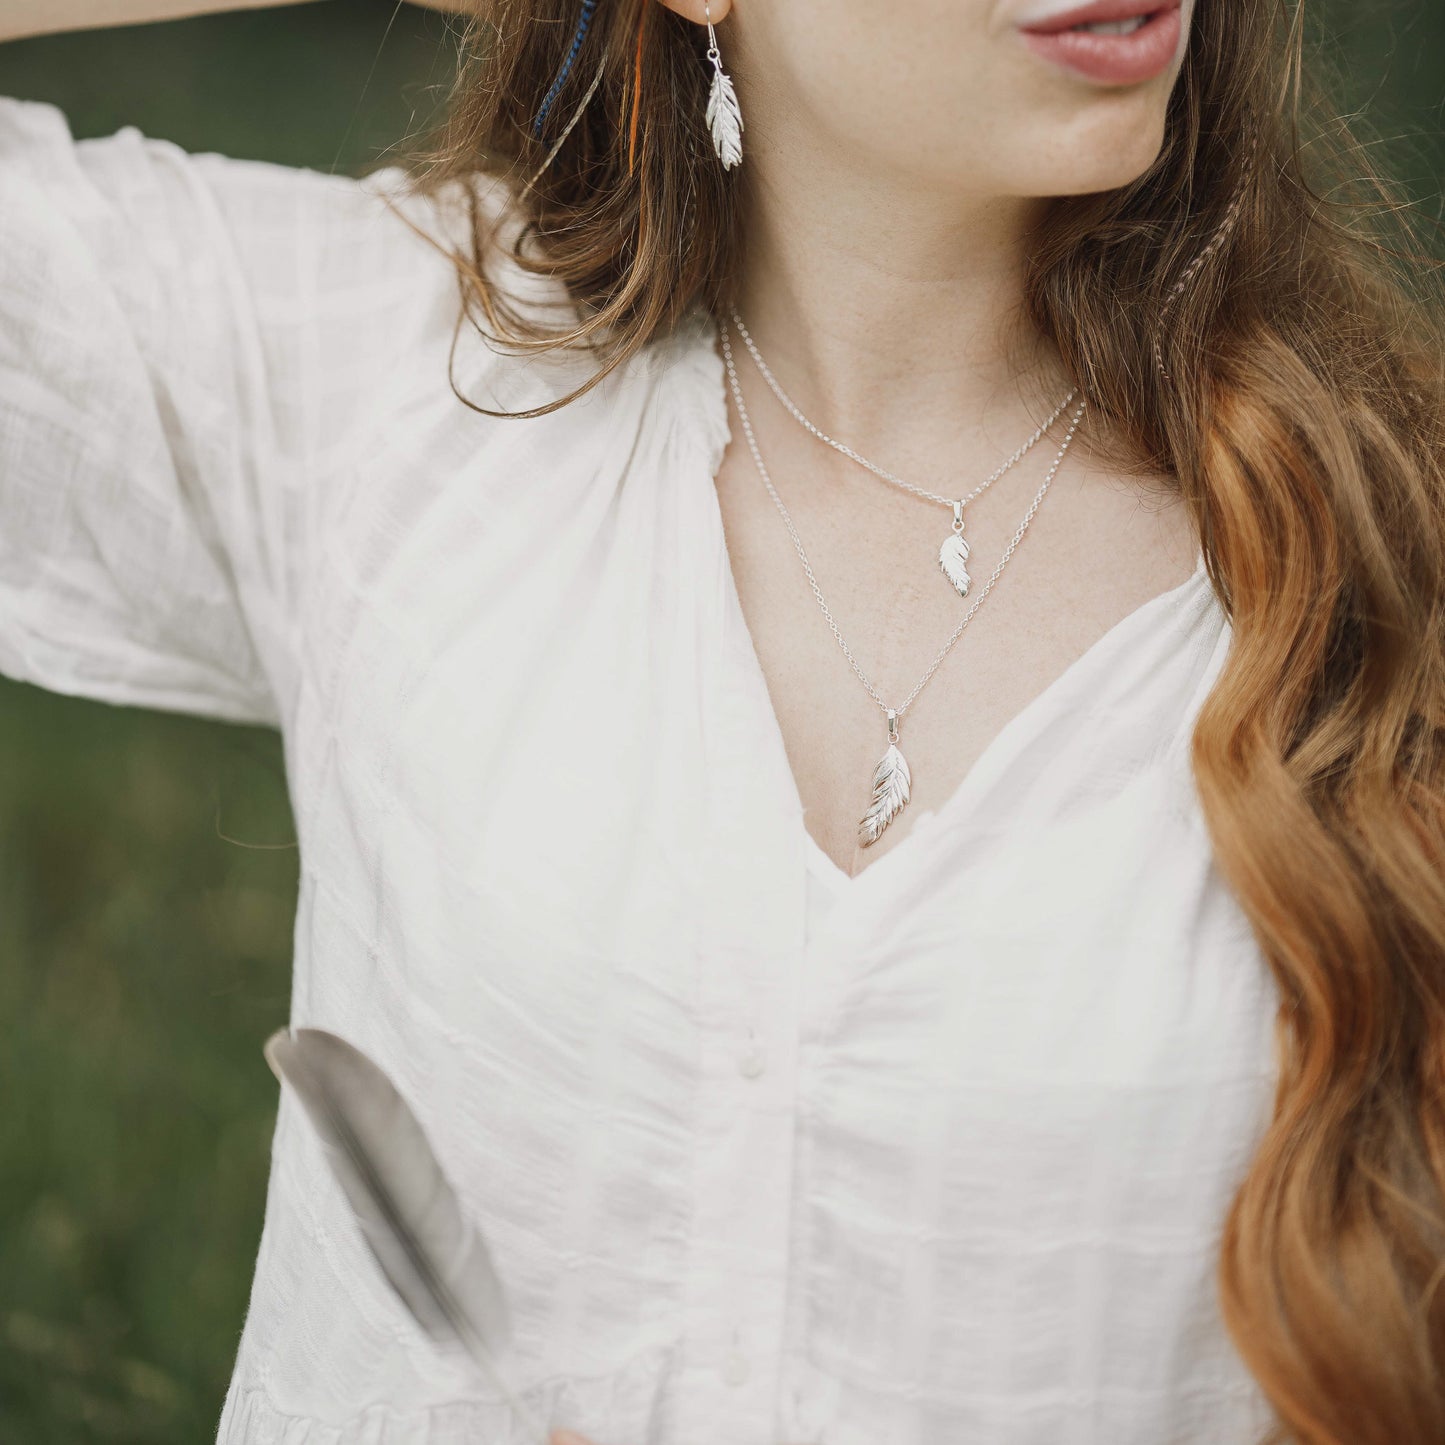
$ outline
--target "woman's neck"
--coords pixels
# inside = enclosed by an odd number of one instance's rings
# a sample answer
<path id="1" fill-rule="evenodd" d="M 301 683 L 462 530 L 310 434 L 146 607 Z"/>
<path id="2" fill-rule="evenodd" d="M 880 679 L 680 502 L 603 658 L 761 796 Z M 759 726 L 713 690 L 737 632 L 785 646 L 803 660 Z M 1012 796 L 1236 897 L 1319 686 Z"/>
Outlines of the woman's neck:
<path id="1" fill-rule="evenodd" d="M 1025 321 L 1022 310 L 1028 237 L 1042 203 L 1015 197 L 954 197 L 930 191 L 915 179 L 868 172 L 854 155 L 841 167 L 820 146 L 810 151 L 793 131 L 785 151 L 756 147 L 748 157 L 746 266 L 739 290 L 739 312 L 761 350 L 796 403 L 819 427 L 894 469 L 935 472 L 964 450 L 1002 448 L 1005 455 L 1069 387 L 1056 350 Z"/>

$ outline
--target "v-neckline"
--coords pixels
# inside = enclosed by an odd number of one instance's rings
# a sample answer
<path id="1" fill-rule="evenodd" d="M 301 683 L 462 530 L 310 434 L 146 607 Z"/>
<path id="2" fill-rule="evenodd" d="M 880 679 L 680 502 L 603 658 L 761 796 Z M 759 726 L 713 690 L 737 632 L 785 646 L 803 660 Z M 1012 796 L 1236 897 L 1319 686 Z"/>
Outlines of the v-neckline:
<path id="1" fill-rule="evenodd" d="M 777 773 L 787 780 L 789 820 L 800 836 L 799 844 L 805 864 L 809 856 L 837 896 L 856 894 L 863 887 L 877 887 L 879 880 L 864 881 L 880 871 L 886 876 L 906 867 L 931 830 L 954 816 L 1022 747 L 1029 730 L 1052 710 L 1058 695 L 1076 686 L 1079 678 L 1100 668 L 1124 638 L 1157 615 L 1173 613 L 1210 582 L 1202 549 L 1197 555 L 1194 569 L 1185 581 L 1144 601 L 1116 622 L 1037 693 L 993 735 L 953 791 L 936 807 L 915 812 L 905 838 L 855 874 L 849 874 L 827 853 L 807 829 L 806 812 L 764 670 L 743 608 L 729 549 L 715 478 L 732 435 L 725 366 L 718 345 L 719 331 L 715 317 L 699 306 L 695 315 L 696 334 L 688 342 L 696 347 L 704 383 L 701 389 L 707 413 L 695 418 L 703 433 L 704 506 L 714 546 L 720 549 L 726 625 L 738 642 L 739 662 Z"/>
<path id="2" fill-rule="evenodd" d="M 1172 612 L 1193 597 L 1197 588 L 1208 580 L 1203 552 L 1199 553 L 1194 571 L 1181 583 L 1146 600 L 1115 623 L 1017 712 L 993 735 L 953 791 L 937 807 L 916 813 L 907 835 L 888 852 L 853 875 L 846 872 L 819 844 L 806 827 L 805 810 L 787 754 L 786 743 L 767 686 L 766 676 L 746 622 L 735 580 L 728 587 L 728 609 L 749 645 L 747 663 L 755 696 L 761 683 L 763 710 L 769 716 L 770 749 L 782 752 L 785 770 L 793 782 L 793 799 L 804 846 L 837 893 L 857 891 L 868 874 L 916 851 L 919 838 L 960 810 L 967 798 L 1000 772 L 1008 757 L 1020 751 L 1029 732 L 1052 711 L 1056 697 L 1076 686 L 1078 678 L 1102 667 L 1125 634 L 1135 632 L 1145 620 Z M 730 564 L 724 569 L 732 576 Z"/>

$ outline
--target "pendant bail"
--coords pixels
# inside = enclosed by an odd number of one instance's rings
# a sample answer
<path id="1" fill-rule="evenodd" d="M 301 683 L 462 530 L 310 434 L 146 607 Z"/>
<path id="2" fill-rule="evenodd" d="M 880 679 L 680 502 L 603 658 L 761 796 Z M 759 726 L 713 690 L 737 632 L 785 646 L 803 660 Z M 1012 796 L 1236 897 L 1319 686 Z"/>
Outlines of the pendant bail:
<path id="1" fill-rule="evenodd" d="M 953 502 L 954 515 L 953 526 L 953 532 L 961 534 L 964 526 L 963 517 L 963 508 L 964 504 L 960 499 Z"/>
<path id="2" fill-rule="evenodd" d="M 899 733 L 898 716 L 895 709 L 887 709 L 889 739 L 891 744 L 896 745 L 899 740 Z"/>

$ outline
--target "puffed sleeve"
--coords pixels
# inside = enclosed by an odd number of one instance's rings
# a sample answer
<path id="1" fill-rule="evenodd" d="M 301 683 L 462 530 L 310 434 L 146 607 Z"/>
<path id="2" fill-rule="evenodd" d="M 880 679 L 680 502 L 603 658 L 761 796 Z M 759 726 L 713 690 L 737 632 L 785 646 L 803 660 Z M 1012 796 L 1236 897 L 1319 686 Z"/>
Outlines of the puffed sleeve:
<path id="1" fill-rule="evenodd" d="M 362 409 L 385 401 L 377 392 L 415 334 L 458 298 L 449 263 L 375 199 L 401 169 L 359 178 L 186 150 L 128 127 L 97 139 L 74 139 L 63 111 L 47 103 L 0 97 L 0 673 L 62 693 L 280 726 L 293 700 L 312 540 L 323 510 L 327 465 Z"/>

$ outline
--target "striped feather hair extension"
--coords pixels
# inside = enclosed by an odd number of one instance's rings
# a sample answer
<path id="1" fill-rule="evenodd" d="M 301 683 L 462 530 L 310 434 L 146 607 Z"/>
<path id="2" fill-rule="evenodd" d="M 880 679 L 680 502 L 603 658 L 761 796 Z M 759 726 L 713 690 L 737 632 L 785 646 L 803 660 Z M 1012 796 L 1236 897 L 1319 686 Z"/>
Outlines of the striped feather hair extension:
<path id="1" fill-rule="evenodd" d="M 540 140 L 546 117 L 572 69 L 585 37 L 591 17 L 596 5 L 596 0 L 583 0 L 577 26 L 568 51 L 562 65 L 547 92 L 532 124 L 532 135 Z"/>

